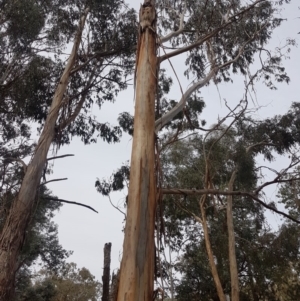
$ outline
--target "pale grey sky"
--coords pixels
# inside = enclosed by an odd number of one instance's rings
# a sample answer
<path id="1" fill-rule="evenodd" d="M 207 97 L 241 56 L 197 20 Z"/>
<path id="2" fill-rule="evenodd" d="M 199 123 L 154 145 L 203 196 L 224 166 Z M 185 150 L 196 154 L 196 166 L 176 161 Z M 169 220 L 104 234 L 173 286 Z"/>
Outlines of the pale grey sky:
<path id="1" fill-rule="evenodd" d="M 48 186 L 59 198 L 82 203 L 92 206 L 100 213 L 98 214 L 82 207 L 65 204 L 54 219 L 59 226 L 59 240 L 65 249 L 75 251 L 69 260 L 77 263 L 79 267 L 86 267 L 101 281 L 103 262 L 103 247 L 106 242 L 112 242 L 112 269 L 118 268 L 122 250 L 123 238 L 123 215 L 111 206 L 108 199 L 97 193 L 94 185 L 97 178 L 106 178 L 124 162 L 130 159 L 131 146 L 132 140 L 128 135 L 124 134 L 121 143 L 110 145 L 99 140 L 97 144 L 85 145 L 77 139 L 73 139 L 70 145 L 61 148 L 58 155 L 67 154 L 75 154 L 75 157 L 56 160 L 54 164 L 54 172 L 49 179 L 68 177 L 68 181 L 50 183 Z M 298 48 L 293 48 L 291 55 L 291 59 L 283 63 L 292 81 L 289 85 L 284 84 L 278 85 L 278 91 L 271 91 L 261 84 L 257 84 L 256 89 L 257 101 L 259 105 L 266 106 L 257 113 L 258 119 L 286 112 L 293 101 L 300 101 L 300 54 Z M 206 103 L 206 107 L 203 113 L 203 119 L 207 120 L 209 124 L 215 123 L 217 117 L 226 114 L 225 107 L 223 101 L 224 97 L 232 106 L 242 98 L 244 88 L 240 77 L 232 84 L 223 83 L 218 86 L 221 98 L 214 84 L 203 88 L 201 92 Z M 299 0 L 295 0 L 282 11 L 282 17 L 289 19 L 274 33 L 270 49 L 285 43 L 286 38 L 295 38 L 299 44 L 300 19 L 296 18 L 300 16 L 299 5 Z M 133 113 L 134 106 L 133 99 L 133 88 L 129 87 L 127 91 L 121 92 L 115 104 L 105 103 L 99 113 L 96 105 L 94 114 L 98 116 L 100 122 L 108 122 L 116 126 L 119 113 L 126 111 Z M 178 75 L 183 74 L 185 54 L 180 57 L 176 57 L 172 62 Z M 126 194 L 125 192 L 112 194 L 112 201 L 116 204 L 122 204 Z M 170 97 L 176 99 L 181 93 L 175 78 Z M 182 75 L 180 79 L 183 88 L 187 88 L 189 83 Z M 130 7 L 139 8 L 140 3 L 132 0 L 128 2 Z M 273 223 L 279 223 L 279 218 L 275 217 Z M 168 61 L 161 67 L 168 68 Z"/>

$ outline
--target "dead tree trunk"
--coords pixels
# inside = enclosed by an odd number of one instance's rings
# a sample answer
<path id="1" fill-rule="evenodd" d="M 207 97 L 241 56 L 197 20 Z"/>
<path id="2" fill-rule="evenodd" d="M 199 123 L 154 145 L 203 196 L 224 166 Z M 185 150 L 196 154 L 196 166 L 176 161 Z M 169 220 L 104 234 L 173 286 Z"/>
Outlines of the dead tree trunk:
<path id="1" fill-rule="evenodd" d="M 106 243 L 104 247 L 104 264 L 102 280 L 103 288 L 102 297 L 102 301 L 109 301 L 109 296 L 110 296 L 109 292 L 110 284 L 110 272 L 111 254 L 111 243 Z"/>
<path id="2" fill-rule="evenodd" d="M 76 56 L 80 43 L 85 22 L 89 9 L 86 9 L 80 21 L 72 50 L 67 64 L 61 77 L 53 98 L 51 106 L 48 113 L 46 121 L 31 161 L 27 167 L 19 192 L 11 208 L 0 235 L 0 301 L 7 301 L 11 300 L 18 257 L 24 241 L 27 227 L 31 217 L 34 206 L 37 188 L 38 188 L 43 170 L 46 164 L 48 151 L 55 135 L 55 126 L 63 100 L 64 94 L 67 87 L 71 71 L 75 63 Z"/>
<path id="3" fill-rule="evenodd" d="M 131 160 L 130 181 L 128 199 L 128 206 L 125 231 L 125 235 L 123 247 L 123 256 L 120 273 L 120 280 L 118 294 L 118 301 L 153 301 L 154 263 L 154 231 L 156 200 L 156 190 L 154 169 L 155 163 L 154 149 L 155 145 L 154 124 L 155 126 L 155 98 L 157 82 L 156 71 L 157 67 L 155 21 L 156 17 L 155 13 L 155 1 L 149 1 L 145 0 L 140 10 L 140 31 L 136 65 L 136 99 L 134 121 L 134 130 Z"/>

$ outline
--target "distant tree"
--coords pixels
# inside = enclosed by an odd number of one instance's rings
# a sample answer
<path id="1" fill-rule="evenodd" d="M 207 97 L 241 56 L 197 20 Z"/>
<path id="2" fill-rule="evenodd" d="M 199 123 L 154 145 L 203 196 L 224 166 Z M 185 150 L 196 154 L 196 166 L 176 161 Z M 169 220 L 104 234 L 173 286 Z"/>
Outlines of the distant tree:
<path id="1" fill-rule="evenodd" d="M 99 282 L 95 281 L 95 277 L 90 273 L 88 269 L 84 268 L 78 269 L 75 263 L 67 263 L 61 268 L 57 274 L 54 273 L 50 270 L 42 270 L 36 275 L 35 280 L 25 292 L 21 295 L 18 301 L 60 301 L 64 300 L 89 301 L 96 301 L 100 299 L 101 290 L 101 286 Z"/>

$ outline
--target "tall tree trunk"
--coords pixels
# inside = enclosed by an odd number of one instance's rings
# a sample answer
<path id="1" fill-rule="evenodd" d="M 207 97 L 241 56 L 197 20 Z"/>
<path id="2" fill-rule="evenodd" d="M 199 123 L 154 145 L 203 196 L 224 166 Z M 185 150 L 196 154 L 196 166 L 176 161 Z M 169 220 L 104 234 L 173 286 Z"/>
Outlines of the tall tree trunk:
<path id="1" fill-rule="evenodd" d="M 106 243 L 104 247 L 104 266 L 102 280 L 103 289 L 102 296 L 102 301 L 109 301 L 109 296 L 110 296 L 109 292 L 110 284 L 110 272 L 111 254 L 111 243 Z"/>
<path id="2" fill-rule="evenodd" d="M 226 299 L 222 286 L 217 269 L 210 242 L 209 233 L 208 229 L 207 224 L 206 214 L 204 206 L 204 200 L 207 196 L 204 196 L 199 200 L 202 219 L 201 223 L 202 223 L 205 241 L 206 248 L 207 252 L 211 271 L 216 288 L 218 296 L 220 301 L 226 301 Z"/>
<path id="3" fill-rule="evenodd" d="M 137 52 L 136 85 L 136 99 L 134 121 L 134 131 L 131 160 L 130 179 L 128 198 L 128 204 L 123 251 L 123 256 L 120 273 L 120 280 L 118 294 L 118 301 L 153 301 L 154 263 L 154 231 L 156 200 L 156 191 L 154 167 L 155 163 L 154 149 L 155 143 L 154 127 L 155 121 L 155 96 L 157 85 L 156 70 L 157 66 L 156 47 L 155 20 L 155 1 L 145 1 L 140 10 L 140 27 L 139 46 Z"/>
<path id="4" fill-rule="evenodd" d="M 227 222 L 228 236 L 229 258 L 230 269 L 231 285 L 231 300 L 234 301 L 239 301 L 239 288 L 238 273 L 236 257 L 235 246 L 235 237 L 233 221 L 232 204 L 233 200 L 233 196 L 229 195 L 227 198 Z M 235 170 L 232 175 L 229 183 L 228 188 L 229 191 L 233 191 L 233 185 L 235 180 L 236 174 L 236 170 Z"/>
<path id="5" fill-rule="evenodd" d="M 32 214 L 35 202 L 36 194 L 40 181 L 42 173 L 47 161 L 47 154 L 55 134 L 55 126 L 66 89 L 68 84 L 70 72 L 74 65 L 82 34 L 85 22 L 89 9 L 86 9 L 79 23 L 72 51 L 67 64 L 62 75 L 54 95 L 51 106 L 46 119 L 45 124 L 37 145 L 33 156 L 27 168 L 18 194 L 11 208 L 0 235 L 0 301 L 10 301 L 13 291 L 14 281 L 17 264 L 18 256 L 23 244 L 26 234 L 26 230 Z"/>

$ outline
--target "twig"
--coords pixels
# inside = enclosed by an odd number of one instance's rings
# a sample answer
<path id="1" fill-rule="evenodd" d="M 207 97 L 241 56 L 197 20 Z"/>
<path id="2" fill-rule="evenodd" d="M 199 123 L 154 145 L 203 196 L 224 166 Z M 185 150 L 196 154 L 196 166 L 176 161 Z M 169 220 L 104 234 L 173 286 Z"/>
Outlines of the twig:
<path id="1" fill-rule="evenodd" d="M 56 202 L 60 202 L 65 203 L 72 204 L 80 206 L 85 207 L 97 213 L 99 212 L 97 211 L 93 208 L 87 205 L 80 203 L 69 201 L 61 199 L 59 199 L 52 197 L 42 197 L 42 199 L 56 201 Z"/>
<path id="2" fill-rule="evenodd" d="M 111 205 L 121 213 L 124 215 L 126 221 L 126 214 L 116 206 L 112 203 L 110 196 L 108 194 L 108 198 Z"/>

